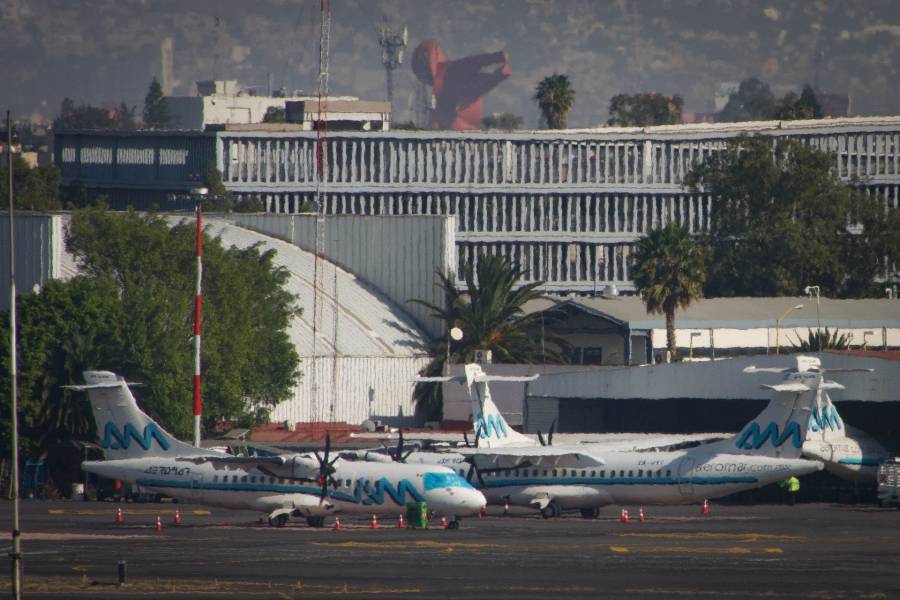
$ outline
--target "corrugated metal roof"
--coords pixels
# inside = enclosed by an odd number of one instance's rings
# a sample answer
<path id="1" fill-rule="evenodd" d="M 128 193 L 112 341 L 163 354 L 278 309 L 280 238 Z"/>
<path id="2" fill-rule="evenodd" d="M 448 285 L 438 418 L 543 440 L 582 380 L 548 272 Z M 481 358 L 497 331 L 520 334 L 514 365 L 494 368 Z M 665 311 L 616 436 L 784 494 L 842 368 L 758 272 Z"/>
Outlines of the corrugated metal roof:
<path id="1" fill-rule="evenodd" d="M 322 290 L 320 297 L 323 301 L 318 312 L 316 356 L 333 356 L 335 351 L 343 357 L 417 357 L 427 354 L 428 338 L 401 307 L 359 280 L 356 276 L 323 259 L 320 263 Z M 286 286 L 289 291 L 298 295 L 303 314 L 292 324 L 291 336 L 301 357 L 313 356 L 313 300 L 314 254 L 286 242 L 237 226 L 226 218 L 210 216 L 204 222 L 208 234 L 220 238 L 225 245 L 245 248 L 259 243 L 262 250 L 274 249 L 277 253 L 273 262 L 289 271 L 290 276 Z M 176 223 L 184 217 L 169 217 Z"/>
<path id="2" fill-rule="evenodd" d="M 803 308 L 790 311 L 781 322 L 782 327 L 816 327 L 819 319 L 823 327 L 841 328 L 900 327 L 900 300 L 880 299 L 841 299 L 821 298 L 817 319 L 816 300 L 805 297 L 781 297 L 743 298 L 713 298 L 696 300 L 687 308 L 676 311 L 676 326 L 681 329 L 692 328 L 709 328 L 748 329 L 773 326 L 778 318 L 793 306 L 803 303 Z M 615 297 L 588 297 L 545 299 L 530 302 L 525 307 L 527 313 L 544 311 L 553 306 L 567 305 L 629 325 L 631 329 L 644 330 L 665 328 L 664 314 L 647 314 L 643 300 L 637 296 L 619 296 Z"/>

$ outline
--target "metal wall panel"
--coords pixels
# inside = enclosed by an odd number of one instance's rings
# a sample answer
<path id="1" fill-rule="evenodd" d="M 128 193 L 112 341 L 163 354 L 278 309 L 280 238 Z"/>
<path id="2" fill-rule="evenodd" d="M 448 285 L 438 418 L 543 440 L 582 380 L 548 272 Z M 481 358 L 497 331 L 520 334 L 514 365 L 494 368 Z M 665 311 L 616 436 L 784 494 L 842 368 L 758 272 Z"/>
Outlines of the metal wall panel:
<path id="1" fill-rule="evenodd" d="M 272 421 L 287 421 L 291 423 L 317 421 L 358 424 L 369 418 L 397 417 L 400 413 L 408 417 L 415 414 L 415 406 L 412 400 L 412 380 L 427 363 L 429 358 L 341 357 L 325 356 L 314 359 L 308 356 L 302 359 L 301 368 L 304 377 L 295 390 L 294 398 L 279 405 L 272 413 Z M 318 391 L 318 404 L 314 406 L 311 371 L 315 367 Z"/>
<path id="2" fill-rule="evenodd" d="M 342 215 L 325 218 L 325 257 L 355 274 L 389 298 L 410 315 L 433 337 L 445 335 L 443 322 L 429 316 L 430 310 L 408 300 L 424 299 L 433 304 L 442 305 L 443 296 L 435 286 L 435 269 L 446 271 L 455 269 L 454 242 L 455 221 L 451 216 L 411 216 L 401 217 Z M 235 215 L 236 222 L 240 225 L 292 243 L 309 252 L 316 252 L 316 217 L 312 215 L 256 215 Z"/>
<path id="3" fill-rule="evenodd" d="M 17 294 L 21 295 L 34 292 L 36 286 L 42 287 L 51 279 L 63 277 L 63 271 L 59 258 L 64 246 L 64 237 L 62 223 L 62 216 L 27 213 L 17 213 L 14 217 L 14 229 Z M 7 311 L 9 307 L 9 236 L 8 213 L 4 212 L 0 216 L 0 282 L 0 287 L 3 291 L 0 300 L 0 311 Z"/>
<path id="4" fill-rule="evenodd" d="M 523 431 L 531 433 L 541 432 L 546 435 L 554 424 L 557 430 L 559 427 L 559 400 L 555 398 L 541 397 L 527 397 L 525 401 L 525 415 Z"/>

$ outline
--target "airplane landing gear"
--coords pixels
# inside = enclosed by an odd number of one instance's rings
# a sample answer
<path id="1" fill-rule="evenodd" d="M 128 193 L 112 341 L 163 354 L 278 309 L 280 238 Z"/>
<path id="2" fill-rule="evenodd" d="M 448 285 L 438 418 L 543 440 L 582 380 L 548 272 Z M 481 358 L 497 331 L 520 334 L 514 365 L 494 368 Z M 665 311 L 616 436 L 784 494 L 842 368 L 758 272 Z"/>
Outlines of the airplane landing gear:
<path id="1" fill-rule="evenodd" d="M 559 517 L 561 513 L 561 509 L 559 505 L 555 500 L 551 500 L 541 511 L 541 516 L 546 519 Z"/>
<path id="2" fill-rule="evenodd" d="M 324 526 L 325 518 L 324 516 L 312 516 L 306 518 L 307 524 L 311 527 L 316 528 L 320 528 Z"/>
<path id="3" fill-rule="evenodd" d="M 268 520 L 270 527 L 276 527 L 280 528 L 285 526 L 288 522 L 289 518 L 288 514 L 282 513 L 274 517 L 270 517 Z"/>
<path id="4" fill-rule="evenodd" d="M 593 507 L 591 508 L 584 508 L 580 510 L 581 516 L 586 519 L 593 519 L 598 517 L 600 513 L 599 507 Z"/>

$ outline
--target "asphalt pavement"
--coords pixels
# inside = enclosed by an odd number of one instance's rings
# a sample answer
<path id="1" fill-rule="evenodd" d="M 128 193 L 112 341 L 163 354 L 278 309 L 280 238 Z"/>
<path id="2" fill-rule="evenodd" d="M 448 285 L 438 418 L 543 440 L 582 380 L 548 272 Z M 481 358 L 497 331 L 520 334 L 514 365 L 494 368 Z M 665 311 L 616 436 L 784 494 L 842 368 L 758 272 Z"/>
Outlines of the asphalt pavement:
<path id="1" fill-rule="evenodd" d="M 381 516 L 378 529 L 372 529 L 368 518 L 342 518 L 340 531 L 329 518 L 325 528 L 315 529 L 300 521 L 279 529 L 260 524 L 257 514 L 188 505 L 25 501 L 21 504 L 27 598 L 316 598 L 320 597 L 439 598 L 673 598 L 782 599 L 900 598 L 900 510 L 836 504 L 725 506 L 712 503 L 709 515 L 703 515 L 699 506 L 644 507 L 645 522 L 638 521 L 639 507 L 629 507 L 631 523 L 620 523 L 618 508 L 608 507 L 599 518 L 586 520 L 575 514 L 549 520 L 524 512 L 504 517 L 493 507 L 486 518 L 465 520 L 458 531 L 442 529 L 436 521 L 428 531 L 398 529 L 395 517 Z M 9 532 L 11 504 L 5 502 L 0 527 Z M 117 585 L 117 564 L 126 561 L 126 585 Z M 0 591 L 9 594 L 8 563 Z M 124 523 L 115 524 L 115 511 L 124 508 Z M 173 525 L 176 507 L 183 521 Z M 164 528 L 155 532 L 157 514 Z"/>

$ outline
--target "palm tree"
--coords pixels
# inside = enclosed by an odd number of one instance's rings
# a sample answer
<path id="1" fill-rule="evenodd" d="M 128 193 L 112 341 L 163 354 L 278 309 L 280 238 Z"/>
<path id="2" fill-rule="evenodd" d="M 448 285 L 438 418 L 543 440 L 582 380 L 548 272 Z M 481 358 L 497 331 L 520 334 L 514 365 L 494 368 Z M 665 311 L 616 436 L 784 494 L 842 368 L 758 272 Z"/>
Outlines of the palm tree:
<path id="1" fill-rule="evenodd" d="M 799 335 L 794 343 L 798 352 L 814 352 L 826 349 L 846 350 L 850 348 L 851 336 L 847 333 L 841 334 L 836 328 L 833 332 L 827 327 L 822 330 L 814 331 L 810 329 L 806 340 L 800 339 Z"/>
<path id="2" fill-rule="evenodd" d="M 554 73 L 553 75 L 546 77 L 538 83 L 534 97 L 540 109 L 549 129 L 564 129 L 567 125 L 567 114 L 574 104 L 575 93 L 567 76 Z"/>
<path id="3" fill-rule="evenodd" d="M 706 276 L 705 264 L 706 248 L 692 240 L 688 231 L 671 222 L 667 227 L 654 230 L 638 242 L 633 271 L 633 279 L 638 290 L 643 296 L 648 313 L 664 313 L 666 318 L 667 346 L 673 358 L 676 352 L 674 318 L 676 308 L 685 308 L 694 300 L 702 297 L 702 291 Z"/>
<path id="4" fill-rule="evenodd" d="M 476 350 L 491 350 L 493 362 L 504 363 L 562 362 L 569 345 L 564 340 L 543 330 L 548 321 L 539 313 L 523 315 L 523 307 L 528 301 L 542 297 L 536 290 L 544 281 L 517 286 L 522 273 L 507 258 L 493 255 L 479 256 L 476 267 L 469 263 L 464 266 L 463 273 L 467 291 L 459 290 L 452 275 L 437 272 L 437 284 L 444 294 L 444 306 L 438 306 L 423 300 L 409 300 L 430 308 L 433 316 L 445 322 L 447 331 L 456 326 L 464 333 L 460 340 L 450 341 L 450 362 L 461 363 L 473 361 Z M 419 384 L 416 389 L 416 400 L 422 410 L 433 419 L 441 414 L 440 384 Z M 420 373 L 424 376 L 437 376 L 444 372 L 448 339 L 437 340 L 433 359 Z"/>

